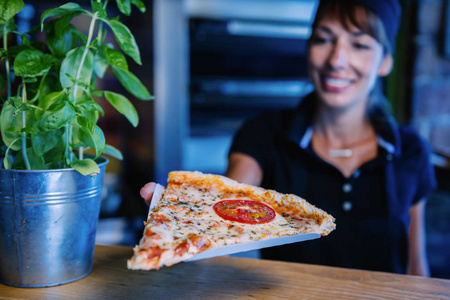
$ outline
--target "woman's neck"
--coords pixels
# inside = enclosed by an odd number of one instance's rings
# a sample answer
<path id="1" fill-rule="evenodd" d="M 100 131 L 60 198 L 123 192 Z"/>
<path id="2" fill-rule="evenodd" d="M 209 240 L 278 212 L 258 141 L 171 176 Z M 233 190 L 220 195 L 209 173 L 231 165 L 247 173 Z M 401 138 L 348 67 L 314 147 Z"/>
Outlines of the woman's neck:
<path id="1" fill-rule="evenodd" d="M 340 111 L 340 112 L 329 110 L 331 111 L 323 111 L 316 115 L 313 125 L 312 146 L 317 155 L 337 168 L 346 177 L 350 177 L 362 164 L 375 158 L 377 154 L 377 142 L 376 133 L 369 119 L 364 110 L 358 113 L 354 111 L 350 112 Z"/>
<path id="2" fill-rule="evenodd" d="M 367 115 L 365 108 L 342 109 L 342 110 L 319 107 L 313 123 L 313 131 L 316 136 L 326 141 L 326 143 L 330 149 L 341 149 L 350 148 L 372 133 L 373 133 L 373 128 Z"/>

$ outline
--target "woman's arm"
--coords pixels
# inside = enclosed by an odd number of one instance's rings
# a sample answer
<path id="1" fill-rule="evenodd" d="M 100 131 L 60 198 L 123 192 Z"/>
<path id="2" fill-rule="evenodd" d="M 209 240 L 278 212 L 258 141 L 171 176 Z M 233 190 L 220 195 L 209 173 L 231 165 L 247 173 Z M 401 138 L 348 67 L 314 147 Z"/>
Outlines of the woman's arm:
<path id="1" fill-rule="evenodd" d="M 228 162 L 228 167 L 225 176 L 226 176 L 239 182 L 253 185 L 258 186 L 262 183 L 263 172 L 260 166 L 256 160 L 250 156 L 242 153 L 234 152 L 229 155 Z"/>
<path id="2" fill-rule="evenodd" d="M 426 201 L 427 200 L 423 199 L 410 208 L 409 212 L 411 221 L 409 230 L 408 243 L 408 258 L 407 275 L 416 275 L 429 277 L 430 275 L 427 257 L 426 254 L 425 221 L 425 211 Z"/>

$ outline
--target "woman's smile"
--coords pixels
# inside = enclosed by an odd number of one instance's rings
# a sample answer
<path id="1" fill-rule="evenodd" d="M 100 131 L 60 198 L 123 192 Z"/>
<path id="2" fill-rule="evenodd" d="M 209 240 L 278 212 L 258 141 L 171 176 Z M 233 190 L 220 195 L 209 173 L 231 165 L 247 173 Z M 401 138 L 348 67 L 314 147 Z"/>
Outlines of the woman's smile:
<path id="1" fill-rule="evenodd" d="M 321 83 L 323 87 L 324 91 L 334 93 L 344 92 L 345 91 L 351 87 L 354 81 L 349 79 L 334 77 L 326 76 L 326 75 L 321 77 Z"/>

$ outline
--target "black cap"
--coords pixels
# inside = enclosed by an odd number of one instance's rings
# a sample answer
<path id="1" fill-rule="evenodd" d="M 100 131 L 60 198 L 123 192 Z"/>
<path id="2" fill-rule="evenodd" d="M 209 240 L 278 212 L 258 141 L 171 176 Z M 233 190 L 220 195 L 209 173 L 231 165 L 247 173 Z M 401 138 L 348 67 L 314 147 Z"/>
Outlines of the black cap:
<path id="1" fill-rule="evenodd" d="M 401 19 L 401 8 L 400 4 L 398 0 L 354 0 L 354 2 L 359 3 L 367 7 L 375 13 L 379 17 L 383 24 L 386 32 L 387 36 L 392 48 L 393 53 L 395 48 L 396 36 L 400 25 Z M 323 0 L 321 1 L 327 1 Z"/>

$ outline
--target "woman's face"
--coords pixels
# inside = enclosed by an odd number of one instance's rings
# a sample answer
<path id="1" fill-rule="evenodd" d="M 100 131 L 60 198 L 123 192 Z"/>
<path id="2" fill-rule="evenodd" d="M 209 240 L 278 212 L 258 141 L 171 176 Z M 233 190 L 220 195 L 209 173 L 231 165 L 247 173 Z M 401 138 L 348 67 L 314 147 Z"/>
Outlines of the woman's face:
<path id="1" fill-rule="evenodd" d="M 355 26 L 350 26 L 348 31 L 336 18 L 324 16 L 318 23 L 310 42 L 308 61 L 308 69 L 310 77 L 315 87 L 316 92 L 323 103 L 329 107 L 342 108 L 351 107 L 358 104 L 365 105 L 378 76 L 384 76 L 390 73 L 393 58 L 389 55 L 384 56 L 382 45 L 370 35 L 363 32 Z"/>

